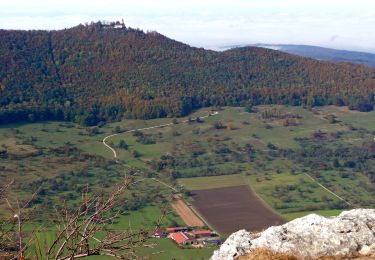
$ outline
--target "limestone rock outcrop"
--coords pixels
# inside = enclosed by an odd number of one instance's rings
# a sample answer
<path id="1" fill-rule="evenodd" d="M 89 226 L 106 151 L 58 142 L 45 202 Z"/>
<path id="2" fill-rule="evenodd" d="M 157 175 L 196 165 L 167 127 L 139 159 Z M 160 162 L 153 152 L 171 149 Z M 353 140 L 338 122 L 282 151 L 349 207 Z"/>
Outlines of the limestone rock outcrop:
<path id="1" fill-rule="evenodd" d="M 213 260 L 230 260 L 259 248 L 266 248 L 275 252 L 290 253 L 297 256 L 314 258 L 324 256 L 345 256 L 368 255 L 375 255 L 375 209 L 353 209 L 355 210 L 345 211 L 336 217 L 323 217 L 315 214 L 311 214 L 301 218 L 296 219 L 280 226 L 273 226 L 260 233 L 252 233 L 245 230 L 241 230 L 232 234 L 222 245 L 220 249 L 216 250 L 211 258 Z"/>

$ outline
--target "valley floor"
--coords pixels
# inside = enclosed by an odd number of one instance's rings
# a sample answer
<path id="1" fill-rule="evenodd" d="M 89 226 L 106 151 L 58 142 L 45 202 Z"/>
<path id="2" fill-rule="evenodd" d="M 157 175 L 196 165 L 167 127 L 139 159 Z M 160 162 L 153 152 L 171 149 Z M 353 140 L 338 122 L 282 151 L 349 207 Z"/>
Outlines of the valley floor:
<path id="1" fill-rule="evenodd" d="M 144 227 L 153 228 L 156 219 L 161 213 L 161 209 L 167 207 L 168 213 L 162 226 L 185 225 L 183 221 L 171 206 L 173 195 L 179 194 L 201 214 L 207 222 L 224 235 L 238 228 L 264 228 L 283 219 L 289 220 L 311 213 L 326 215 L 336 215 L 343 210 L 354 207 L 374 207 L 374 174 L 375 170 L 374 155 L 375 112 L 363 113 L 332 106 L 309 109 L 298 107 L 272 106 L 261 106 L 251 113 L 245 112 L 243 108 L 224 107 L 213 113 L 210 108 L 197 111 L 189 117 L 174 119 L 169 118 L 148 120 L 126 120 L 97 127 L 88 128 L 65 122 L 24 123 L 0 126 L 0 182 L 5 183 L 12 178 L 16 180 L 14 196 L 28 197 L 38 186 L 43 188 L 33 206 L 37 207 L 43 203 L 51 210 L 53 203 L 66 198 L 73 204 L 79 199 L 78 193 L 83 185 L 90 184 L 93 190 L 109 190 L 112 184 L 121 179 L 125 171 L 131 171 L 134 176 L 134 184 L 128 194 L 129 198 L 124 208 L 124 214 L 116 220 L 114 227 L 119 229 Z M 208 257 L 214 248 L 196 249 L 180 249 L 168 239 L 155 239 L 155 249 L 141 249 L 140 254 L 150 255 L 156 259 L 164 259 L 174 253 L 180 259 Z M 270 219 L 267 225 L 250 227 L 240 224 L 260 213 L 260 209 L 264 212 L 255 219 Z M 227 219 L 221 216 L 227 216 L 236 224 L 229 228 L 223 228 Z M 7 214 L 5 203 L 0 205 L 0 215 Z M 243 208 L 235 203 L 246 199 L 246 204 Z M 223 191 L 231 191 L 230 195 L 222 195 Z M 41 209 L 34 214 L 43 216 Z"/>

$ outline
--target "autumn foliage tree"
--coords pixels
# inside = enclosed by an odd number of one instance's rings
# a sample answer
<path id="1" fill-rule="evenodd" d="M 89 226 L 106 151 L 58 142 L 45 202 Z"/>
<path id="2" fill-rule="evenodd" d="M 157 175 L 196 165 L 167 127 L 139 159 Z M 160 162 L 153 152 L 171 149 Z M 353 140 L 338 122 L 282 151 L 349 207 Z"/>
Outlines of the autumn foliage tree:
<path id="1" fill-rule="evenodd" d="M 303 58 L 276 51 L 253 47 L 239 48 L 218 52 L 195 48 L 173 40 L 155 32 L 149 33 L 126 27 L 117 29 L 99 22 L 56 31 L 14 31 L 0 30 L 0 123 L 24 120 L 36 121 L 50 119 L 74 121 L 84 125 L 95 125 L 102 121 L 118 120 L 124 117 L 147 119 L 161 117 L 186 115 L 198 108 L 212 106 L 246 106 L 249 112 L 254 105 L 265 104 L 288 104 L 296 106 L 347 105 L 352 109 L 367 111 L 373 110 L 375 90 L 375 70 L 358 65 L 332 63 Z"/>

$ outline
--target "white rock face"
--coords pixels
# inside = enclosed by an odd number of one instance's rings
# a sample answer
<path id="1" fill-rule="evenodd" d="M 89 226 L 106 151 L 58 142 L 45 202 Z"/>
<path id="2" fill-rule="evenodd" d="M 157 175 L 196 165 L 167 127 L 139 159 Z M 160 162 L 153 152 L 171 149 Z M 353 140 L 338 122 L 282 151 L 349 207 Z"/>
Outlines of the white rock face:
<path id="1" fill-rule="evenodd" d="M 375 253 L 375 209 L 354 209 L 356 210 L 344 211 L 338 217 L 328 218 L 313 214 L 291 221 L 281 226 L 277 226 L 271 227 L 261 233 L 255 234 L 242 230 L 232 234 L 222 245 L 219 250 L 216 250 L 211 258 L 213 260 L 231 260 L 238 256 L 251 251 L 257 248 L 267 248 L 276 252 L 287 252 L 306 257 L 335 256 L 350 256 L 359 254 L 366 255 L 370 255 Z"/>
<path id="2" fill-rule="evenodd" d="M 220 249 L 215 251 L 214 254 L 211 259 L 232 259 L 249 251 L 251 247 L 251 243 L 252 237 L 251 233 L 243 229 L 236 232 L 230 235 L 225 242 L 221 245 Z"/>

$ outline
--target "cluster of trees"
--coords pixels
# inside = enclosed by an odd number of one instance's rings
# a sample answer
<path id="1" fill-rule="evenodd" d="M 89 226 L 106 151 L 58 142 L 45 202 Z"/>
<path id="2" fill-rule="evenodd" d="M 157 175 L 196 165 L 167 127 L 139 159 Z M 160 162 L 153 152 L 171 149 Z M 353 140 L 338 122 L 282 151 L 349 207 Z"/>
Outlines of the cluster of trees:
<path id="1" fill-rule="evenodd" d="M 296 175 L 306 171 L 328 188 L 334 186 L 333 181 L 342 178 L 354 183 L 363 178 L 361 186 L 367 194 L 375 194 L 375 166 L 373 162 L 375 157 L 375 142 L 371 141 L 367 142 L 362 145 L 352 145 L 344 141 L 347 133 L 343 132 L 328 133 L 320 131 L 315 131 L 310 136 L 294 139 L 301 145 L 297 148 L 291 149 L 281 148 L 269 142 L 264 150 L 256 149 L 250 144 L 239 144 L 224 137 L 215 136 L 207 137 L 206 142 L 194 140 L 189 140 L 173 147 L 170 153 L 164 155 L 150 163 L 151 168 L 171 180 L 179 178 L 184 178 L 233 174 L 243 172 L 249 175 L 255 174 L 257 182 L 271 180 L 274 173 L 281 173 L 287 169 L 280 161 L 288 161 L 293 165 L 290 173 Z M 327 198 L 312 196 L 313 190 L 317 185 L 311 182 L 311 184 L 301 183 L 301 185 L 281 184 L 273 190 L 271 195 L 281 201 L 274 207 L 291 212 L 295 210 L 339 209 L 346 207 L 345 203 Z M 373 202 L 368 200 L 364 197 L 356 196 L 348 192 L 351 202 L 363 206 L 373 206 Z M 301 207 L 290 202 L 295 197 L 306 199 L 314 204 Z M 369 131 L 358 129 L 350 134 L 371 134 Z M 247 171 L 242 163 L 250 164 L 255 171 Z M 218 121 L 212 124 L 217 129 L 224 127 L 222 123 Z M 288 115 L 293 119 L 295 115 Z"/>
<path id="2" fill-rule="evenodd" d="M 221 121 L 216 121 L 213 123 L 213 127 L 218 130 L 223 129 L 234 130 L 235 128 L 233 124 L 234 123 L 230 121 L 225 124 Z"/>
<path id="3" fill-rule="evenodd" d="M 12 31 L 0 30 L 0 114 L 0 122 L 4 123 L 25 120 L 31 121 L 53 119 L 74 121 L 84 125 L 95 125 L 102 121 L 117 120 L 123 117 L 145 119 L 159 117 L 186 115 L 195 109 L 208 106 L 241 105 L 252 111 L 252 106 L 260 104 L 282 104 L 316 106 L 331 104 L 338 105 L 348 105 L 352 109 L 366 111 L 373 110 L 375 89 L 375 70 L 356 65 L 344 64 L 340 65 L 332 63 L 312 60 L 260 48 L 240 48 L 222 52 L 217 52 L 191 47 L 167 38 L 157 33 L 147 33 L 129 28 L 113 29 L 99 22 L 57 31 Z"/>
<path id="4" fill-rule="evenodd" d="M 302 117 L 298 114 L 295 114 L 287 112 L 280 108 L 269 108 L 271 109 L 267 109 L 261 113 L 262 120 L 263 119 L 267 119 L 265 120 L 274 119 L 293 119 L 300 118 Z"/>
<path id="5" fill-rule="evenodd" d="M 338 176 L 345 179 L 357 180 L 361 176 L 367 176 L 369 181 L 361 181 L 361 187 L 366 191 L 375 195 L 375 166 L 373 162 L 375 155 L 375 142 L 371 142 L 365 143 L 361 146 L 346 145 L 331 138 L 336 138 L 341 135 L 334 133 L 329 135 L 321 131 L 317 131 L 308 138 L 297 138 L 296 140 L 301 144 L 301 148 L 295 150 L 278 148 L 268 154 L 274 158 L 279 157 L 283 157 L 295 162 L 298 165 L 302 166 L 305 170 L 309 169 L 309 173 L 329 188 L 333 182 L 326 176 L 328 172 L 333 172 Z M 353 199 L 358 205 L 365 206 L 373 206 L 373 201 Z M 341 205 L 330 205 L 338 207 Z M 323 209 L 319 207 L 315 209 Z"/>
<path id="6" fill-rule="evenodd" d="M 142 144 L 155 144 L 156 142 L 156 138 L 150 134 L 144 134 L 143 132 L 139 131 L 135 131 L 133 135 L 134 136 L 136 136 L 136 141 Z"/>
<path id="7" fill-rule="evenodd" d="M 284 155 L 288 157 L 293 158 L 304 165 L 312 168 L 313 169 L 319 169 L 324 170 L 345 168 L 359 172 L 364 172 L 370 168 L 371 168 L 371 161 L 374 157 L 375 153 L 367 146 L 351 146 L 353 147 L 345 146 L 340 144 L 331 148 L 328 142 L 320 142 L 318 143 L 314 140 L 324 138 L 320 133 L 319 136 L 313 137 L 313 139 L 309 138 L 303 138 L 299 139 L 302 149 L 294 152 L 288 151 L 283 151 Z M 373 147 L 375 144 L 372 144 Z"/>
<path id="8" fill-rule="evenodd" d="M 66 144 L 62 146 L 51 148 L 46 148 L 46 152 L 42 155 L 47 160 L 54 163 L 47 166 L 57 170 L 41 176 L 17 182 L 17 192 L 24 194 L 36 194 L 28 203 L 29 207 L 40 206 L 40 210 L 33 212 L 32 216 L 34 220 L 39 220 L 43 221 L 53 209 L 57 205 L 62 201 L 68 201 L 68 207 L 75 206 L 75 202 L 80 199 L 80 194 L 86 190 L 90 193 L 108 189 L 123 176 L 123 171 L 119 169 L 114 161 L 108 160 L 103 157 L 86 153 L 71 144 Z M 137 210 L 153 203 L 166 203 L 166 197 L 162 193 L 159 188 L 141 184 L 129 188 L 131 191 L 123 202 L 121 207 L 125 210 Z M 33 171 L 32 167 L 22 167 L 22 172 L 28 173 Z M 124 149 L 128 148 L 125 141 L 121 139 L 120 146 Z M 129 148 L 133 156 L 140 157 L 140 153 Z M 67 169 L 63 168 L 57 168 L 58 164 L 71 166 Z M 35 159 L 41 159 L 41 155 Z M 8 159 L 14 161 L 17 159 Z"/>
<path id="9" fill-rule="evenodd" d="M 208 147 L 197 141 L 186 141 L 174 149 L 172 153 L 163 155 L 157 160 L 153 160 L 150 165 L 151 169 L 167 175 L 172 179 L 181 178 L 186 178 L 206 176 L 212 176 L 236 174 L 242 171 L 241 166 L 234 163 L 251 162 L 255 157 L 255 149 L 249 144 L 242 146 L 234 143 L 230 144 L 226 144 L 223 139 L 219 138 L 208 138 L 207 142 L 209 143 Z"/>

